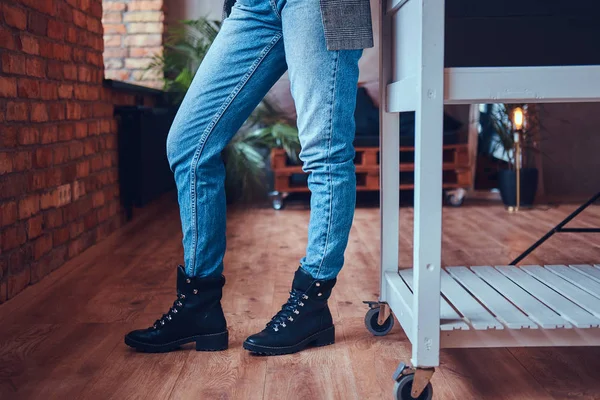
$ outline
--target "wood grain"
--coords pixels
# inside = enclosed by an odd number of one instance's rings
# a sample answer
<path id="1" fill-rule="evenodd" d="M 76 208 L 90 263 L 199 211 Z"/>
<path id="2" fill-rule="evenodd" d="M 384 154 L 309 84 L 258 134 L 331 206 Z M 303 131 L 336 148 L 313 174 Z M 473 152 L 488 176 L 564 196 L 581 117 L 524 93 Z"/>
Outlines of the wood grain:
<path id="1" fill-rule="evenodd" d="M 149 325 L 167 309 L 174 299 L 176 268 L 182 257 L 177 205 L 170 195 L 135 217 L 134 221 L 0 307 L 0 399 L 8 399 L 256 399 L 390 399 L 393 386 L 391 376 L 400 361 L 410 361 L 411 347 L 398 324 L 387 337 L 374 338 L 364 329 L 363 319 L 367 308 L 361 302 L 378 298 L 379 212 L 376 208 L 358 208 L 346 255 L 346 264 L 330 302 L 336 325 L 336 345 L 292 355 L 272 358 L 252 356 L 240 348 L 245 337 L 261 329 L 287 297 L 293 275 L 305 248 L 309 215 L 305 205 L 292 205 L 282 213 L 267 209 L 232 208 L 228 216 L 228 252 L 225 259 L 227 281 L 223 304 L 230 328 L 230 350 L 218 353 L 197 353 L 190 346 L 171 354 L 140 354 L 129 350 L 121 341 L 128 330 Z M 441 365 L 433 379 L 436 399 L 517 399 L 600 399 L 600 348 L 510 349 L 444 350 L 441 355 Z M 461 208 L 444 208 L 443 264 L 447 265 L 506 264 L 577 207 L 571 206 L 540 208 L 510 216 L 498 203 L 469 202 Z M 591 263 L 600 261 L 600 236 L 564 234 L 553 238 L 524 261 L 529 264 Z M 412 261 L 412 208 L 401 208 L 400 266 L 409 267 Z M 600 226 L 600 207 L 591 207 L 572 226 Z"/>

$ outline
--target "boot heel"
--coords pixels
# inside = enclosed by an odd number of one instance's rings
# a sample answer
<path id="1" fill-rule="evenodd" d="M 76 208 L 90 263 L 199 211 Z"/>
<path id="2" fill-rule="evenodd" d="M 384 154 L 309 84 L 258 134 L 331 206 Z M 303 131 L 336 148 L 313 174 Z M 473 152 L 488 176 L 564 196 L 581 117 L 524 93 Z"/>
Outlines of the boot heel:
<path id="1" fill-rule="evenodd" d="M 228 331 L 217 334 L 206 335 L 200 336 L 196 338 L 196 351 L 220 351 L 228 349 Z"/>
<path id="2" fill-rule="evenodd" d="M 335 343 L 335 330 L 334 326 L 331 327 L 319 333 L 315 340 L 312 342 L 313 346 L 317 347 L 330 345 Z"/>

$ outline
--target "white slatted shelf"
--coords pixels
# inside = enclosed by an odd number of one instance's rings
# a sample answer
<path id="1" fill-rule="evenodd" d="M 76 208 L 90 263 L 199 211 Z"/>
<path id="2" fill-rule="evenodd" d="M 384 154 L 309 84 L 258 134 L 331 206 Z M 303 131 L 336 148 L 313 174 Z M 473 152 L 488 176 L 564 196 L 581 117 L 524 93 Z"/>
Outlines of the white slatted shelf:
<path id="1" fill-rule="evenodd" d="M 593 315 L 597 318 L 600 318 L 600 299 L 593 296 L 555 274 L 540 266 L 523 266 L 521 269 L 573 302 Z"/>
<path id="2" fill-rule="evenodd" d="M 476 330 L 501 329 L 505 327 L 492 315 L 459 284 L 445 271 L 442 268 L 441 275 L 441 291 L 472 326 Z"/>
<path id="3" fill-rule="evenodd" d="M 519 286 L 495 269 L 489 266 L 478 266 L 470 268 L 474 272 L 491 286 L 497 290 L 514 304 L 525 312 L 530 318 L 544 329 L 567 328 L 572 328 L 571 324 L 566 321 L 559 315 Z"/>
<path id="4" fill-rule="evenodd" d="M 562 265 L 550 265 L 545 268 L 554 273 L 578 287 L 589 293 L 594 296 L 600 298 L 600 283 L 592 279 L 573 268 Z"/>
<path id="5" fill-rule="evenodd" d="M 597 266 L 585 265 L 571 265 L 570 267 L 576 270 L 594 280 L 598 282 L 600 282 L 600 268 L 597 268 Z"/>
<path id="6" fill-rule="evenodd" d="M 489 310 L 495 314 L 496 318 L 502 322 L 510 329 L 521 329 L 525 328 L 536 329 L 539 327 L 520 310 L 492 288 L 488 284 L 466 267 L 448 267 L 447 270 L 450 274 L 484 304 Z"/>
<path id="7" fill-rule="evenodd" d="M 440 328 L 442 331 L 459 330 L 466 330 L 470 329 L 461 317 L 443 297 L 440 297 L 440 318 L 441 324 Z M 404 269 L 399 272 L 402 277 L 410 289 L 413 290 L 413 269 Z"/>
<path id="8" fill-rule="evenodd" d="M 563 318 L 579 328 L 584 328 L 597 327 L 600 321 L 592 315 L 539 281 L 515 266 L 499 266 L 495 268 L 553 310 Z"/>

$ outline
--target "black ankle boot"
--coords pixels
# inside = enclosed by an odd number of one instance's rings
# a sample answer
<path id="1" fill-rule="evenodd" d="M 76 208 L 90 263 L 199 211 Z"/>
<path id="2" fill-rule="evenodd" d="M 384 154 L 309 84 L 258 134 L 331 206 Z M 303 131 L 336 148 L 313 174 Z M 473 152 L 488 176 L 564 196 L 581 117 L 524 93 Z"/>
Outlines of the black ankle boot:
<path id="1" fill-rule="evenodd" d="M 224 276 L 207 278 L 196 278 L 187 276 L 182 266 L 179 266 L 177 276 L 177 299 L 170 310 L 154 323 L 152 327 L 146 329 L 132 331 L 125 336 L 125 344 L 138 350 L 148 352 L 166 352 L 174 350 L 187 343 L 195 342 L 197 351 L 215 351 L 228 349 L 228 334 L 225 317 L 221 306 L 222 290 L 225 280 Z"/>
<path id="2" fill-rule="evenodd" d="M 245 349 L 255 353 L 267 355 L 278 355 L 295 353 L 309 346 L 322 346 L 333 344 L 335 340 L 334 326 L 327 301 L 337 280 L 316 280 L 307 272 L 300 268 L 296 272 L 288 301 L 267 325 L 263 331 L 248 338 L 243 345 Z"/>

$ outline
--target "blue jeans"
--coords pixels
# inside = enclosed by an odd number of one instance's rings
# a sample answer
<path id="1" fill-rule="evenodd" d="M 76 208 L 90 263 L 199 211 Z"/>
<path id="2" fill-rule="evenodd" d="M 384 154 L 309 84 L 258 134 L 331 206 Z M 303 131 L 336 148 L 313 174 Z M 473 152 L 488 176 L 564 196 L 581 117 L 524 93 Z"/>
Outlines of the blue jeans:
<path id="1" fill-rule="evenodd" d="M 201 65 L 173 123 L 167 142 L 168 158 L 176 180 L 182 225 L 185 266 L 187 275 L 204 277 L 222 273 L 226 243 L 226 205 L 224 187 L 225 170 L 221 155 L 223 149 L 276 81 L 288 70 L 298 117 L 297 122 L 302 149 L 300 155 L 312 194 L 308 241 L 305 255 L 300 265 L 316 279 L 330 279 L 336 277 L 342 267 L 355 207 L 356 186 L 353 143 L 355 128 L 354 115 L 361 50 L 327 51 L 319 0 L 238 0 Z"/>

